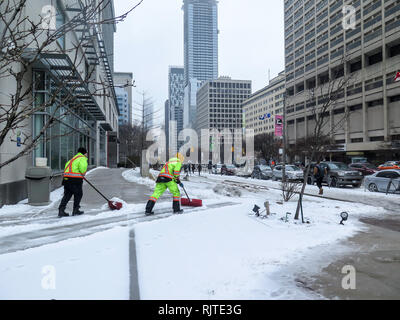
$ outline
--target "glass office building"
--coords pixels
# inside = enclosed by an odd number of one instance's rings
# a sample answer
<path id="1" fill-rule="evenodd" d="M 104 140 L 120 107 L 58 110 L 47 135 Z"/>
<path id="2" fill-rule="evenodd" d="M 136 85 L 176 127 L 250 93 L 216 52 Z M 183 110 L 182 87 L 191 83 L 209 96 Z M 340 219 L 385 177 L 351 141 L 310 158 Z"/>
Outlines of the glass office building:
<path id="1" fill-rule="evenodd" d="M 196 93 L 202 82 L 218 78 L 218 21 L 217 0 L 184 0 L 183 10 L 184 12 L 184 73 L 185 90 L 184 109 L 184 127 L 192 127 L 196 118 Z"/>
<path id="2" fill-rule="evenodd" d="M 34 98 L 34 107 L 39 108 L 33 117 L 33 136 L 38 136 L 44 125 L 49 121 L 44 118 L 54 117 L 55 121 L 46 131 L 38 146 L 34 151 L 34 158 L 39 157 L 43 157 L 48 158 L 48 164 L 54 172 L 62 171 L 67 161 L 75 155 L 79 147 L 84 147 L 88 150 L 89 156 L 89 165 L 95 165 L 96 143 L 96 120 L 80 106 L 77 102 L 70 99 L 65 99 L 66 95 L 61 91 L 55 95 L 53 90 L 60 90 L 54 84 L 54 80 L 44 71 L 35 70 L 34 73 L 33 94 Z M 57 97 L 51 107 L 41 111 L 41 107 L 48 102 L 49 97 Z"/>

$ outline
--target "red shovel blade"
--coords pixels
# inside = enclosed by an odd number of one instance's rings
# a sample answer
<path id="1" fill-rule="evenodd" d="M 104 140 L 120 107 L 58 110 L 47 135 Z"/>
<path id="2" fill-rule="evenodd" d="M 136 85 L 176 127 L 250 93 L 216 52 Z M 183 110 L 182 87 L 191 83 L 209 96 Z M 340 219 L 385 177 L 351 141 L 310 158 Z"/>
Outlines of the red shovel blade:
<path id="1" fill-rule="evenodd" d="M 192 199 L 190 200 L 186 198 L 181 198 L 181 204 L 182 206 L 197 207 L 202 207 L 202 200 L 198 199 Z"/>
<path id="2" fill-rule="evenodd" d="M 121 202 L 113 201 L 109 201 L 108 204 L 110 209 L 113 210 L 120 210 L 122 208 L 123 204 Z"/>

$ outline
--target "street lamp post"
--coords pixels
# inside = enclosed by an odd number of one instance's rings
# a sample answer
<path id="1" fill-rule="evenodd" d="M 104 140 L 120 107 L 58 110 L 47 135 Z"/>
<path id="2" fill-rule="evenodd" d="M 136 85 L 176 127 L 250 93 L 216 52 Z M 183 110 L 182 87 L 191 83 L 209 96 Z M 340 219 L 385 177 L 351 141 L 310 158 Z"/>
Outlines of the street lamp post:
<path id="1" fill-rule="evenodd" d="M 282 181 L 284 184 L 286 181 L 286 93 L 285 91 L 283 98 L 283 131 L 282 135 L 283 143 L 283 150 L 282 154 L 283 160 Z"/>

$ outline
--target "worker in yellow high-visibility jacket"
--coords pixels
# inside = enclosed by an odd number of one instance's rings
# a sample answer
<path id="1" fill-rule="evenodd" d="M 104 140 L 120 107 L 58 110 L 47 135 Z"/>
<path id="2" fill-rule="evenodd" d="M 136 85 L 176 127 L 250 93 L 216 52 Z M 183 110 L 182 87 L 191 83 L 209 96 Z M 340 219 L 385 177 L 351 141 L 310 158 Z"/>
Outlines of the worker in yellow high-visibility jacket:
<path id="1" fill-rule="evenodd" d="M 173 210 L 175 214 L 180 214 L 184 212 L 180 208 L 180 193 L 178 185 L 183 186 L 180 180 L 180 174 L 184 158 L 179 152 L 176 158 L 171 158 L 163 167 L 156 181 L 156 187 L 153 194 L 149 199 L 147 203 L 146 208 L 145 215 L 154 215 L 153 209 L 157 201 L 167 189 L 172 193 L 173 197 Z"/>
<path id="2" fill-rule="evenodd" d="M 63 176 L 64 195 L 61 201 L 59 208 L 59 213 L 58 215 L 60 218 L 70 216 L 65 211 L 68 202 L 74 195 L 74 200 L 73 211 L 72 216 L 81 215 L 85 212 L 80 211 L 80 202 L 83 196 L 83 178 L 87 172 L 88 162 L 88 156 L 86 148 L 79 148 L 77 154 L 70 160 L 66 163 Z"/>

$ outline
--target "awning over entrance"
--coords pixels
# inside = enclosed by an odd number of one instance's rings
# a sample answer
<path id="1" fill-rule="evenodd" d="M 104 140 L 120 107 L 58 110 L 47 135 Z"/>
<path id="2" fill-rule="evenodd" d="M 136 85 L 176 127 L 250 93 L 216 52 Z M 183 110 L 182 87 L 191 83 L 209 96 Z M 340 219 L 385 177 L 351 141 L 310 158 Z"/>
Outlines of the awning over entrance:
<path id="1" fill-rule="evenodd" d="M 80 105 L 91 115 L 98 121 L 105 121 L 106 119 L 105 115 L 89 90 L 87 85 L 84 81 L 67 54 L 49 53 L 44 53 L 39 55 L 38 59 L 35 60 L 32 66 L 35 69 L 43 69 L 49 72 L 58 85 L 63 86 L 66 91 L 70 93 L 73 98 L 76 99 L 78 104 Z M 36 53 L 23 53 L 23 58 L 29 61 L 34 59 Z"/>
<path id="2" fill-rule="evenodd" d="M 100 122 L 100 126 L 106 131 L 113 131 L 113 129 L 109 123 L 105 122 L 101 123 Z"/>

